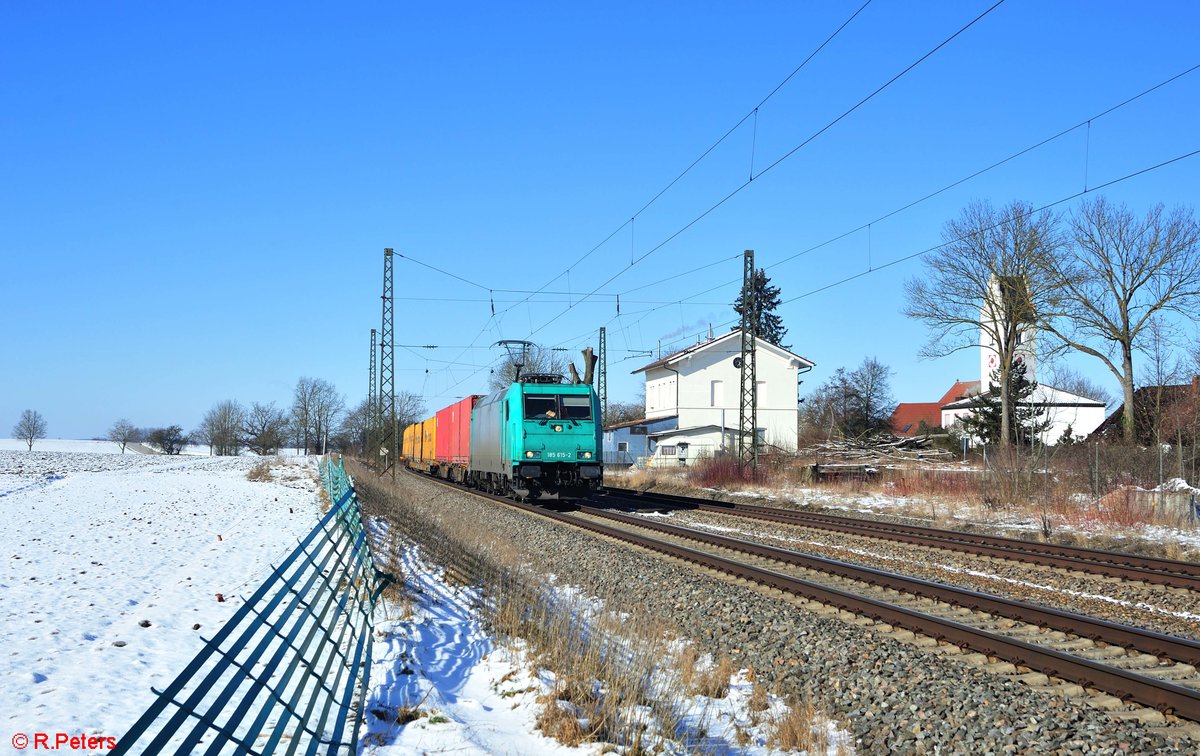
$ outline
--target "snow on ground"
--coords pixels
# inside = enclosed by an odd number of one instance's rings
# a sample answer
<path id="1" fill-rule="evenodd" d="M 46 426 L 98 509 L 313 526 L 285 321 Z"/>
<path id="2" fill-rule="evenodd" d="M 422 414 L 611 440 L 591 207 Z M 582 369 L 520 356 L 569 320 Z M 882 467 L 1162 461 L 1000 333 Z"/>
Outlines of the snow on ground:
<path id="1" fill-rule="evenodd" d="M 521 640 L 501 645 L 488 633 L 475 609 L 479 598 L 473 590 L 448 586 L 441 569 L 423 562 L 416 548 L 406 550 L 400 571 L 405 577 L 405 592 L 412 603 L 404 607 L 384 602 L 379 607 L 362 753 L 377 756 L 440 753 L 535 754 L 589 754 L 624 749 L 610 744 L 588 743 L 571 748 L 540 734 L 535 725 L 542 705 L 537 699 L 553 690 L 554 672 L 535 668 Z M 681 700 L 680 739 L 667 753 L 762 754 L 778 753 L 765 745 L 771 732 L 766 720 L 783 716 L 788 710 L 774 695 L 762 721 L 752 725 L 749 707 L 753 687 L 742 670 L 731 678 L 729 696 L 719 699 L 695 696 Z M 824 719 L 817 726 L 823 728 L 829 754 L 852 753 L 851 737 Z M 749 738 L 743 745 L 736 742 L 739 729 Z"/>
<path id="2" fill-rule="evenodd" d="M 250 594 L 320 517 L 312 457 L 275 470 L 272 482 L 250 482 L 245 475 L 258 458 L 186 458 L 89 451 L 109 442 L 38 442 L 33 452 L 0 450 L 0 550 L 5 557 L 0 573 L 0 643 L 5 661 L 0 696 L 0 715 L 10 733 L 47 731 L 121 736 L 155 697 L 149 688 L 168 684 L 241 603 L 239 596 Z"/>
<path id="3" fill-rule="evenodd" d="M 32 452 L 39 452 L 121 454 L 120 446 L 116 442 L 95 440 L 52 439 L 39 439 L 34 442 Z M 15 451 L 28 452 L 28 446 L 24 440 L 5 438 L 0 440 L 0 452 L 9 451 Z M 132 450 L 127 450 L 126 454 L 133 454 Z"/>

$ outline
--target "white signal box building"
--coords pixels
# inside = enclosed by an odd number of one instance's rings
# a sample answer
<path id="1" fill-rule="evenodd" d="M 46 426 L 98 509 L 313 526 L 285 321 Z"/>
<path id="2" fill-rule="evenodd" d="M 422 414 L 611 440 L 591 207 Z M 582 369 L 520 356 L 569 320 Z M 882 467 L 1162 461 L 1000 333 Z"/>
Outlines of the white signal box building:
<path id="1" fill-rule="evenodd" d="M 652 433 L 655 450 L 649 462 L 653 465 L 680 465 L 702 456 L 737 452 L 740 417 L 741 369 L 734 361 L 741 355 L 741 329 L 736 330 L 659 359 L 635 371 L 645 373 L 646 420 L 677 417 L 676 428 Z M 797 446 L 799 413 L 798 389 L 800 376 L 816 364 L 788 350 L 761 340 L 756 340 L 757 430 L 763 454 L 775 451 L 794 452 Z"/>

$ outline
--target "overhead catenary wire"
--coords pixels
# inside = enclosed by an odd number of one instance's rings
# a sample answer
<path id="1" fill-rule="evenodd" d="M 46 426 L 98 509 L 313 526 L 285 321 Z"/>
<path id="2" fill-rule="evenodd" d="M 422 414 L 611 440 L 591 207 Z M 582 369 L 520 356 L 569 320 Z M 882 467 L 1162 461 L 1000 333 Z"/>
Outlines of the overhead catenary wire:
<path id="1" fill-rule="evenodd" d="M 809 248 L 772 263 L 764 267 L 773 268 L 841 239 L 858 232 L 872 225 L 934 197 L 1041 147 L 1085 126 L 1090 129 L 1091 121 L 1098 119 L 1126 106 L 1139 99 L 1199 69 L 1200 65 L 1196 65 L 1134 95 L 1111 107 L 1057 133 L 936 190 L 891 211 L 877 218 L 818 245 Z M 711 287 L 702 292 L 643 311 L 626 312 L 626 316 L 637 318 L 631 322 L 624 322 L 619 313 L 608 321 L 609 325 L 615 321 L 622 323 L 621 330 L 628 341 L 627 329 L 638 323 L 651 313 L 661 308 L 689 300 L 704 293 L 710 292 L 729 284 L 722 284 L 716 287 Z M 658 282 L 638 286 L 616 294 L 594 292 L 582 298 L 578 304 L 590 297 L 610 297 L 615 300 L 625 293 L 647 288 L 661 282 L 679 278 L 689 273 L 712 267 L 739 256 L 734 255 L 704 265 L 692 270 L 675 274 Z M 1085 187 L 1085 193 L 1098 190 L 1135 176 L 1192 156 L 1193 152 L 1159 165 L 1149 167 L 1133 174 L 1105 183 L 1098 187 Z M 842 280 L 810 291 L 785 301 L 790 302 L 819 293 L 830 288 L 862 277 L 865 273 L 859 273 Z M 873 261 L 868 266 L 868 273 L 874 270 L 881 270 L 928 251 L 924 251 L 875 267 Z M 1080 193 L 1063 199 L 1054 204 L 1070 201 L 1084 193 Z M 510 290 L 514 292 L 537 294 L 536 290 L 532 292 L 528 290 Z M 595 332 L 593 328 L 581 338 L 585 338 Z M 718 326 L 722 327 L 734 322 L 729 321 Z M 486 288 L 472 282 L 466 282 L 481 288 Z M 490 318 L 483 330 L 494 320 Z M 549 293 L 542 289 L 542 293 Z M 636 317 L 641 313 L 643 317 Z"/>
<path id="2" fill-rule="evenodd" d="M 775 95 L 869 6 L 872 0 L 866 0 L 797 66 L 743 117 L 677 176 L 651 198 L 624 223 L 616 228 L 602 240 L 569 266 L 564 271 L 548 281 L 539 289 L 531 293 L 523 302 L 554 282 L 606 244 L 626 227 L 630 226 L 631 256 L 633 252 L 634 228 L 637 217 L 649 208 L 742 125 L 749 116 L 753 114 Z M 497 315 L 494 301 L 491 305 L 491 314 L 472 343 L 485 333 L 490 325 L 495 324 L 499 336 L 499 324 L 507 313 L 521 303 L 514 303 Z M 493 292 L 490 288 L 409 257 L 412 261 L 481 289 Z M 529 330 L 534 331 L 531 321 Z M 630 266 L 637 264 L 635 259 Z"/>
<path id="3" fill-rule="evenodd" d="M 1200 64 L 1196 64 L 1064 129 L 1052 135 L 1008 155 L 922 196 L 868 221 L 811 246 L 763 266 L 764 270 L 772 269 L 865 230 L 869 230 L 872 226 L 910 209 L 1057 140 L 1085 126 L 1090 129 L 1092 122 L 1111 114 L 1188 75 L 1200 70 Z M 621 296 L 689 275 L 741 257 L 739 253 L 635 287 L 619 292 Z M 691 296 L 699 296 L 741 281 L 739 276 Z M 604 292 L 595 296 L 607 296 Z"/>
<path id="4" fill-rule="evenodd" d="M 674 178 L 648 200 L 624 222 L 615 228 L 599 242 L 589 249 L 543 286 L 548 286 L 562 277 L 608 243 L 626 227 L 630 227 L 631 253 L 631 267 L 636 264 L 633 245 L 636 220 L 734 133 L 793 78 L 826 47 L 856 18 L 869 6 L 872 0 L 866 0 L 828 36 L 798 65 L 763 98 Z M 1005 0 L 999 0 L 998 4 Z"/>
<path id="5" fill-rule="evenodd" d="M 866 96 L 778 158 L 757 174 L 756 178 L 770 172 L 902 78 L 991 13 L 1007 0 L 998 0 L 996 2 L 934 47 L 889 79 Z M 585 301 L 592 295 L 665 246 L 752 184 L 752 179 L 747 179 L 722 198 L 611 276 L 579 301 Z M 530 337 L 541 331 L 576 306 L 571 305 L 537 328 L 530 331 Z"/>
<path id="6" fill-rule="evenodd" d="M 1063 197 L 1030 210 L 1028 214 L 1038 213 L 1072 201 L 1093 193 L 1183 161 L 1200 156 L 1200 148 L 1179 155 Z M 954 238 L 864 270 L 782 301 L 781 304 L 786 304 L 810 297 L 917 258 L 946 246 L 965 240 L 966 236 Z M 737 324 L 740 320 L 732 319 L 713 326 L 717 329 Z M 677 342 L 697 337 L 698 331 L 678 337 Z M 1000 224 L 977 230 L 990 230 Z M 646 314 L 662 308 L 657 307 L 650 310 Z"/>

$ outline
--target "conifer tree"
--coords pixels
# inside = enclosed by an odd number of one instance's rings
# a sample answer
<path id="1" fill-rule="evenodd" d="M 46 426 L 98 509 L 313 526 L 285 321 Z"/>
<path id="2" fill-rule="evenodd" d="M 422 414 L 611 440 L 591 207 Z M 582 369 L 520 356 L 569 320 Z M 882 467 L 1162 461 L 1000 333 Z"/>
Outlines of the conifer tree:
<path id="1" fill-rule="evenodd" d="M 782 318 L 774 312 L 781 303 L 779 287 L 769 285 L 771 279 L 766 276 L 764 269 L 756 269 L 752 283 L 757 311 L 753 323 L 755 337 L 779 346 L 788 329 L 783 326 Z M 739 316 L 743 315 L 743 296 L 740 292 L 733 306 Z"/>
<path id="2" fill-rule="evenodd" d="M 1020 446 L 1028 446 L 1053 423 L 1050 419 L 1041 419 L 1046 413 L 1045 408 L 1030 404 L 1029 400 L 1039 385 L 1026 377 L 1026 365 L 1022 362 L 1015 362 L 1009 373 L 1008 395 L 1010 399 L 1010 442 Z M 1000 381 L 1000 368 L 991 372 L 991 388 L 976 398 L 976 403 L 969 414 L 960 419 L 962 431 L 988 445 L 1000 442 L 1002 409 Z"/>

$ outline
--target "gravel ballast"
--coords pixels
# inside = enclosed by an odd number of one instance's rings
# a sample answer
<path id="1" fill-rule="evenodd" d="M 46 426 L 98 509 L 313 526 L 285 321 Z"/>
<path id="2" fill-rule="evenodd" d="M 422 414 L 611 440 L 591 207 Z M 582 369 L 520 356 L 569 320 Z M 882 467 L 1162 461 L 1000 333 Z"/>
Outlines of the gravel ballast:
<path id="1" fill-rule="evenodd" d="M 409 475 L 399 476 L 397 492 L 414 507 L 435 507 L 510 541 L 537 571 L 555 575 L 560 583 L 573 583 L 605 600 L 610 609 L 659 618 L 659 624 L 695 641 L 703 652 L 731 657 L 737 666 L 754 668 L 759 681 L 786 694 L 794 694 L 837 717 L 854 735 L 860 753 L 1194 753 L 1193 743 L 1166 738 L 1143 723 L 1116 719 L 1079 701 L 1052 696 L 942 654 L 907 644 L 882 631 L 809 610 L 745 587 L 564 526 Z M 360 491 L 369 508 L 374 482 Z"/>

